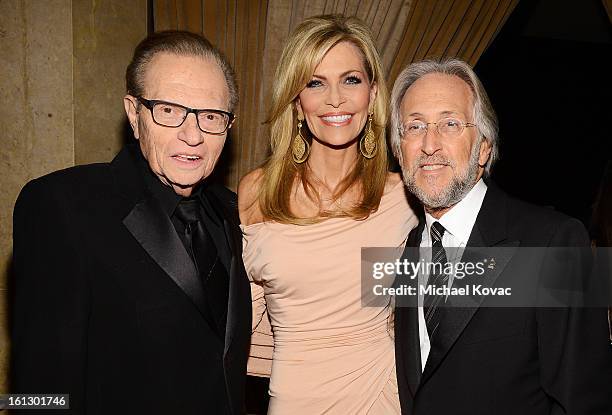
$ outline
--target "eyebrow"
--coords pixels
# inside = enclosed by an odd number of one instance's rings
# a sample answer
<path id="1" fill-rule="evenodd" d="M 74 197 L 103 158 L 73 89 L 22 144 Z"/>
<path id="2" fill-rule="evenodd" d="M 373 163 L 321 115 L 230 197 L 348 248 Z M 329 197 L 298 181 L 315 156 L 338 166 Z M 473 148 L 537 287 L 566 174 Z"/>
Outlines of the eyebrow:
<path id="1" fill-rule="evenodd" d="M 448 111 L 448 110 L 440 113 L 440 114 L 445 116 L 448 115 L 461 115 L 463 114 L 456 111 Z"/>
<path id="2" fill-rule="evenodd" d="M 455 115 L 463 115 L 463 114 L 456 111 L 454 111 L 447 110 L 445 111 L 440 112 L 441 117 L 442 116 Z M 414 112 L 409 114 L 408 113 L 408 117 L 417 117 L 425 115 L 423 114 L 418 112 Z"/>
<path id="3" fill-rule="evenodd" d="M 357 69 L 352 69 L 354 70 L 349 70 L 344 72 L 340 74 L 340 77 L 343 77 L 355 72 L 357 72 L 363 75 L 363 73 L 362 71 Z M 325 76 L 321 75 L 313 74 L 313 78 L 314 77 L 325 80 L 327 79 Z"/>

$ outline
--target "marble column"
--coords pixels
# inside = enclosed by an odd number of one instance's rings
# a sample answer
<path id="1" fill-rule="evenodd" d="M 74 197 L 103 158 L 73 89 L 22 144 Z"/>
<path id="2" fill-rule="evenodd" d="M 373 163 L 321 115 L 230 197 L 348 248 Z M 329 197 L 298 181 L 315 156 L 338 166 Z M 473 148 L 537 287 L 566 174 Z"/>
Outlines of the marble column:
<path id="1" fill-rule="evenodd" d="M 7 323 L 7 291 L 10 286 L 9 275 L 12 246 L 12 210 L 19 191 L 27 181 L 53 171 L 79 164 L 110 160 L 119 149 L 124 139 L 124 117 L 122 103 L 125 88 L 124 73 L 135 45 L 147 34 L 147 0 L 124 1 L 120 0 L 91 1 L 79 0 L 1 0 L 0 5 L 0 74 L 0 134 L 2 146 L 0 153 L 0 266 L 0 394 L 7 391 L 7 365 L 10 348 Z"/>

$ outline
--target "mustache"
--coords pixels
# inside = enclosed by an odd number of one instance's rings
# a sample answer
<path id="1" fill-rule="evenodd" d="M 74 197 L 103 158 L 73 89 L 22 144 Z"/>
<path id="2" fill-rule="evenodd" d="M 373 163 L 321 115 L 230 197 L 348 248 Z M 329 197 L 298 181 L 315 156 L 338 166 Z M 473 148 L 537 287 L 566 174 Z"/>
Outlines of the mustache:
<path id="1" fill-rule="evenodd" d="M 455 167 L 455 163 L 446 157 L 442 155 L 434 155 L 432 156 L 422 155 L 417 159 L 415 160 L 413 168 L 418 168 L 428 164 L 437 164 L 446 165 L 451 167 Z"/>

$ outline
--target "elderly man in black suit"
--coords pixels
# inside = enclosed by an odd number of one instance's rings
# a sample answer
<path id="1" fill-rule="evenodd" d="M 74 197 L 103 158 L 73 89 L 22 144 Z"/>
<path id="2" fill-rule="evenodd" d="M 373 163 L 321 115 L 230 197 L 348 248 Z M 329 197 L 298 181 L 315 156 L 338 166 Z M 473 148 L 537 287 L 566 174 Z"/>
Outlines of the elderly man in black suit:
<path id="1" fill-rule="evenodd" d="M 126 72 L 127 94 L 124 99 L 125 110 L 137 142 L 126 146 L 111 163 L 73 167 L 33 180 L 21 192 L 14 211 L 14 253 L 15 285 L 12 333 L 11 382 L 14 393 L 70 393 L 70 413 L 105 414 L 121 413 L 142 414 L 243 414 L 245 376 L 251 323 L 250 287 L 241 261 L 241 239 L 234 192 L 209 181 L 233 121 L 237 95 L 233 71 L 221 53 L 200 35 L 173 31 L 153 34 L 140 43 Z"/>
<path id="2" fill-rule="evenodd" d="M 605 310 L 573 307 L 537 307 L 495 307 L 490 297 L 480 294 L 457 299 L 450 294 L 453 287 L 465 287 L 466 283 L 448 272 L 432 271 L 423 277 L 426 286 L 441 287 L 448 291 L 424 291 L 421 304 L 414 299 L 398 298 L 395 325 L 397 373 L 402 412 L 407 415 L 574 414 L 612 414 L 612 352 L 607 339 Z M 498 155 L 496 116 L 481 84 L 470 66 L 460 60 L 423 61 L 410 65 L 397 77 L 392 94 L 392 147 L 401 164 L 406 186 L 425 206 L 421 223 L 408 237 L 408 246 L 419 248 L 416 255 L 407 247 L 405 258 L 432 260 L 431 264 L 449 264 L 457 254 L 479 259 L 468 251 L 476 246 L 507 249 L 495 264 L 490 264 L 480 281 L 488 288 L 512 286 L 522 277 L 529 285 L 536 281 L 527 279 L 524 247 L 571 247 L 577 258 L 588 249 L 588 234 L 579 222 L 553 210 L 534 206 L 508 196 L 488 180 L 484 180 Z M 530 155 L 530 168 L 537 169 L 537 155 Z"/>

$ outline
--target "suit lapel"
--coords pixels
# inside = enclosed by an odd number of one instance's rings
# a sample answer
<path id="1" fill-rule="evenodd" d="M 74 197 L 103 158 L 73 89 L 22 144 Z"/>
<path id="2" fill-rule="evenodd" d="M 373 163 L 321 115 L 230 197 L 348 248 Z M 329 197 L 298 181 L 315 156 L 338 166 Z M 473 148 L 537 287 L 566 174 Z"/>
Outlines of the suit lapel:
<path id="1" fill-rule="evenodd" d="M 222 316 L 222 323 L 225 328 L 225 342 L 224 357 L 227 352 L 231 344 L 237 323 L 237 319 L 243 317 L 232 311 L 236 310 L 236 305 L 239 280 L 239 276 L 241 245 L 242 241 L 240 237 L 241 235 L 235 222 L 227 210 L 228 201 L 221 201 L 214 189 L 207 193 L 210 198 L 211 205 L 223 222 L 223 239 L 226 245 L 225 253 L 228 266 L 228 280 L 223 282 L 218 281 L 215 288 L 211 288 L 211 294 L 214 293 L 218 299 L 222 298 L 222 301 L 216 301 L 214 306 L 216 310 L 215 312 L 217 316 Z"/>
<path id="2" fill-rule="evenodd" d="M 220 220 L 222 221 L 222 226 L 212 223 L 212 219 L 207 219 L 205 218 L 207 229 L 214 241 L 221 261 L 227 272 L 229 272 L 231 256 L 231 249 L 229 245 L 229 241 L 226 229 L 227 216 L 224 208 L 223 202 L 213 193 L 212 189 L 215 185 L 208 185 L 205 191 L 201 193 L 201 200 L 205 207 L 205 211 L 212 210 L 217 218 L 216 223 Z"/>
<path id="3" fill-rule="evenodd" d="M 239 273 L 241 257 L 235 254 L 237 252 L 241 252 L 237 248 L 235 240 L 232 244 L 233 245 L 230 265 L 229 278 L 229 290 L 228 288 L 229 297 L 227 303 L 227 310 L 225 338 L 225 342 L 224 357 L 228 351 L 238 324 L 237 318 L 238 319 L 245 317 L 239 313 L 238 298 L 237 292 L 239 291 L 238 286 L 240 279 Z M 228 232 L 226 227 L 226 233 Z"/>
<path id="4" fill-rule="evenodd" d="M 443 314 L 436 336 L 431 343 L 431 348 L 422 377 L 422 382 L 426 382 L 435 371 L 481 305 L 484 299 L 484 295 L 473 295 L 469 296 L 448 297 L 447 306 L 440 310 Z M 453 281 L 453 287 L 460 288 L 470 285 L 480 285 L 484 288 L 494 286 L 495 282 L 515 253 L 519 242 L 514 241 L 507 244 L 497 245 L 495 251 L 495 265 L 492 269 L 486 267 L 483 275 L 476 276 Z M 467 263 L 475 263 L 491 258 L 490 250 L 486 248 L 468 248 L 464 251 L 461 261 Z"/>
<path id="5" fill-rule="evenodd" d="M 128 144 L 115 158 L 111 163 L 110 167 L 118 194 L 125 200 L 129 210 L 123 219 L 123 224 L 154 262 L 168 275 L 193 303 L 204 319 L 213 324 L 209 313 L 203 284 L 192 261 L 178 236 L 170 219 L 153 196 L 147 189 L 140 167 L 141 159 L 140 150 L 136 144 Z"/>
<path id="6" fill-rule="evenodd" d="M 124 225 L 149 255 L 187 295 L 202 314 L 206 316 L 205 308 L 206 304 L 202 282 L 193 263 L 181 242 L 170 220 L 153 198 L 152 195 L 137 203 L 123 221 Z"/>
<path id="7" fill-rule="evenodd" d="M 516 251 L 520 241 L 506 240 L 507 230 L 507 212 L 505 204 L 505 195 L 492 184 L 490 184 L 464 252 L 461 261 L 475 263 L 485 260 L 490 264 L 491 254 L 489 247 L 496 247 L 494 255 L 495 261 L 495 266 L 485 266 L 485 274 L 471 278 L 455 279 L 452 286 L 460 288 L 468 284 L 480 284 L 484 287 L 492 287 Z M 421 378 L 421 385 L 431 377 L 466 327 L 484 300 L 482 295 L 449 297 L 448 307 L 444 307 L 441 311 L 443 315 L 435 339 L 431 343 L 431 348 L 426 365 Z"/>
<path id="8" fill-rule="evenodd" d="M 400 349 L 397 353 L 402 355 L 404 370 L 406 381 L 413 396 L 415 396 L 421 379 L 421 362 L 420 343 L 418 319 L 418 307 L 417 296 L 403 296 L 396 299 L 396 306 L 402 308 L 397 312 L 399 315 L 399 323 L 396 327 L 396 335 Z M 418 226 L 412 230 L 408 237 L 407 244 L 402 257 L 402 261 L 406 259 L 410 262 L 419 262 L 419 249 L 421 237 L 425 224 L 424 219 L 420 221 Z M 410 286 L 418 287 L 418 278 L 407 281 Z"/>

